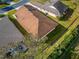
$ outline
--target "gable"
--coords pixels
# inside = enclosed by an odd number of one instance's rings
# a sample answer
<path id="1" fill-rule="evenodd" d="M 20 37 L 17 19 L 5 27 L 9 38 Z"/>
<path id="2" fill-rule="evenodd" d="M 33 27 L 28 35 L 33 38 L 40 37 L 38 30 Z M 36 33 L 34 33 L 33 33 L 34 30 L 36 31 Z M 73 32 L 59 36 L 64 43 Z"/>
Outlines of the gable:
<path id="1" fill-rule="evenodd" d="M 33 7 L 28 5 L 26 5 L 22 7 L 18 10 L 17 11 L 15 15 L 16 15 L 17 19 L 17 20 L 25 30 L 29 33 L 30 33 L 35 37 L 40 38 L 47 34 L 50 30 L 55 29 L 55 28 L 58 24 L 55 22 L 51 20 L 46 16 L 39 11 Z"/>

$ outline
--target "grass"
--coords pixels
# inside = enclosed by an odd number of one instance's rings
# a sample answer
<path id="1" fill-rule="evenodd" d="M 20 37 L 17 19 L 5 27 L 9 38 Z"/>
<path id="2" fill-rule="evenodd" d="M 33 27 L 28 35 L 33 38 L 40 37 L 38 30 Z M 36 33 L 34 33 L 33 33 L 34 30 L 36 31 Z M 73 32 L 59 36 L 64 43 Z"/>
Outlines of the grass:
<path id="1" fill-rule="evenodd" d="M 21 0 L 13 0 L 13 2 L 19 2 Z"/>
<path id="2" fill-rule="evenodd" d="M 52 43 L 52 41 L 57 40 L 57 38 L 59 38 L 62 33 L 66 29 L 60 25 L 57 26 L 55 30 L 48 34 L 47 36 L 48 37 L 48 40 L 47 39 L 45 43 L 41 43 L 42 45 L 41 51 L 37 51 L 37 54 L 36 56 L 35 59 L 41 59 L 43 55 L 40 55 L 40 53 L 44 52 L 42 50 L 44 48 L 46 49 L 47 48 L 50 46 L 50 43 Z M 40 55 L 40 58 L 38 56 Z M 58 30 L 59 29 L 59 30 Z M 46 45 L 45 44 L 46 44 Z M 45 46 L 44 45 L 45 45 Z M 41 47 L 41 46 L 40 46 Z M 46 48 L 45 48 L 46 47 Z"/>
<path id="3" fill-rule="evenodd" d="M 0 18 L 4 17 L 6 15 L 4 14 L 0 14 Z"/>
<path id="4" fill-rule="evenodd" d="M 72 53 L 71 58 L 72 59 L 79 59 L 79 53 L 76 52 L 79 52 L 78 48 L 79 50 L 79 40 L 77 41 Z"/>
<path id="5" fill-rule="evenodd" d="M 61 42 L 65 39 L 66 35 L 69 35 L 74 29 L 75 28 L 76 28 L 78 24 L 79 26 L 79 19 L 77 19 L 74 23 L 64 35 L 52 46 L 51 47 L 46 49 L 44 52 L 44 54 L 43 59 L 46 59 L 54 50 L 56 46 L 57 48 L 60 43 L 61 45 Z"/>
<path id="6" fill-rule="evenodd" d="M 2 4 L 1 6 L 0 4 L 0 8 L 3 8 L 10 5 L 8 4 Z"/>
<path id="7" fill-rule="evenodd" d="M 49 0 L 31 0 L 31 2 L 38 2 L 42 4 L 43 4 Z"/>
<path id="8" fill-rule="evenodd" d="M 71 52 L 71 54 L 72 54 L 73 51 L 72 51 L 74 48 L 79 43 L 78 37 L 79 37 L 78 33 L 79 34 L 79 32 L 78 32 L 79 28 L 74 29 L 73 32 L 71 34 L 66 36 L 66 38 L 64 39 L 64 41 L 59 45 L 59 47 L 57 47 L 57 50 L 54 51 L 54 53 L 53 53 L 49 56 L 50 57 L 52 56 L 52 58 L 51 59 L 53 59 L 53 54 L 55 55 L 57 58 L 54 58 L 54 59 L 58 59 L 58 58 L 60 59 L 73 59 L 71 57 L 74 57 L 72 55 L 69 55 L 70 52 Z M 64 54 L 59 55 L 59 57 L 56 56 L 59 54 L 58 50 L 61 50 L 63 54 L 64 53 Z M 64 51 L 61 50 L 62 48 L 64 48 Z M 77 52 L 79 49 L 74 51 Z M 78 57 L 78 54 L 76 53 Z M 54 54 L 55 52 L 56 54 Z M 67 56 L 66 58 L 65 56 Z M 56 52 L 57 51 L 57 53 Z M 65 55 L 63 56 L 63 55 Z M 79 58 L 79 57 L 77 59 Z M 74 35 L 73 35 L 74 34 Z M 75 43 L 75 44 L 74 43 Z M 72 51 L 72 52 L 71 52 Z M 76 56 L 75 57 L 76 57 Z M 60 58 L 59 57 L 60 57 Z"/>
<path id="9" fill-rule="evenodd" d="M 74 39 L 72 33 L 69 35 L 68 35 L 60 45 L 60 46 L 55 49 L 54 52 L 51 53 L 53 54 L 49 55 L 48 59 L 53 59 L 53 58 L 56 59 L 58 59 L 62 54 L 63 53 L 66 51 L 69 45 L 69 43 L 70 43 L 72 42 L 70 41 Z M 65 49 L 63 51 L 60 49 Z M 58 52 L 59 51 L 63 52 L 62 53 Z M 55 58 L 54 58 L 54 54 L 55 56 Z M 58 56 L 59 54 L 59 57 Z"/>
<path id="10" fill-rule="evenodd" d="M 38 2 L 42 3 L 43 4 L 47 1 L 49 0 L 39 0 Z"/>
<path id="11" fill-rule="evenodd" d="M 8 14 L 9 16 L 14 14 L 16 11 L 17 10 L 10 10 L 12 11 L 8 11 Z"/>
<path id="12" fill-rule="evenodd" d="M 62 0 L 64 1 L 61 0 L 61 2 L 62 2 L 70 8 L 73 9 L 75 9 L 77 5 L 71 1 L 66 1 Z"/>
<path id="13" fill-rule="evenodd" d="M 64 34 L 63 32 L 66 30 L 65 28 L 62 26 L 61 25 L 58 25 L 55 30 L 48 34 L 47 36 L 48 37 L 48 40 L 47 39 L 45 43 L 42 43 L 43 45 L 42 45 L 43 47 L 42 48 L 46 47 L 45 49 L 48 49 L 51 43 L 57 41 L 58 38 L 60 37 L 61 34 L 63 35 Z M 37 55 L 36 55 L 35 59 L 40 59 L 43 58 L 43 55 L 46 55 L 43 53 L 43 51 L 38 51 Z M 43 55 L 39 53 L 43 53 Z M 45 44 L 47 44 L 47 46 Z M 56 40 L 54 41 L 54 40 Z M 63 34 L 62 33 L 63 33 Z M 45 45 L 45 46 L 44 45 Z M 49 53 L 50 53 L 50 52 Z M 40 57 L 40 58 L 39 58 Z"/>
<path id="14" fill-rule="evenodd" d="M 58 25 L 55 30 L 50 33 L 47 35 L 48 39 L 46 42 L 47 43 L 51 43 L 51 41 L 56 40 L 58 37 L 59 39 L 59 37 L 65 30 L 65 28 L 63 26 L 59 25 Z"/>

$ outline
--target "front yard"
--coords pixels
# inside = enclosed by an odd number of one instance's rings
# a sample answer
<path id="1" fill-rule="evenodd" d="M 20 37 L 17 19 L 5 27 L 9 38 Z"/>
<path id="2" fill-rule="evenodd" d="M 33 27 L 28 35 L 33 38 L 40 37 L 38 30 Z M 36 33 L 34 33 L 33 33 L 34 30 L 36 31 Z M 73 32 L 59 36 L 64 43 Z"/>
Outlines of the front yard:
<path id="1" fill-rule="evenodd" d="M 1 6 L 0 4 L 0 8 L 3 8 L 10 5 L 8 4 L 2 4 Z"/>
<path id="2" fill-rule="evenodd" d="M 31 0 L 31 2 L 37 2 L 43 4 L 49 0 Z"/>

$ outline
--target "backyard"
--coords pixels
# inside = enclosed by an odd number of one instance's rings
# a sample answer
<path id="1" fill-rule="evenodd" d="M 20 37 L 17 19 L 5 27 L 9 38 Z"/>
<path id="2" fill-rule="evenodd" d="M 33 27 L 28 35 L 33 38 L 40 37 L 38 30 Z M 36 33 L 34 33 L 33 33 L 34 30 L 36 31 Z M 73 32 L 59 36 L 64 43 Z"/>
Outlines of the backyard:
<path id="1" fill-rule="evenodd" d="M 75 51 L 73 51 L 76 44 L 73 44 L 77 42 L 78 44 L 79 40 L 78 40 L 78 37 L 79 37 L 78 33 L 79 34 L 79 28 L 78 27 L 72 31 L 71 34 L 67 35 L 62 43 L 59 45 L 59 47 L 57 47 L 53 53 L 48 57 L 48 59 L 52 59 L 53 58 L 53 59 L 73 59 L 73 57 L 76 57 L 76 56 L 72 56 L 72 55 L 75 55 L 73 53 L 75 53 L 76 52 L 76 50 Z M 77 58 L 79 58 L 77 53 Z M 72 58 L 71 58 L 72 57 Z M 75 59 L 75 58 L 74 59 Z"/>

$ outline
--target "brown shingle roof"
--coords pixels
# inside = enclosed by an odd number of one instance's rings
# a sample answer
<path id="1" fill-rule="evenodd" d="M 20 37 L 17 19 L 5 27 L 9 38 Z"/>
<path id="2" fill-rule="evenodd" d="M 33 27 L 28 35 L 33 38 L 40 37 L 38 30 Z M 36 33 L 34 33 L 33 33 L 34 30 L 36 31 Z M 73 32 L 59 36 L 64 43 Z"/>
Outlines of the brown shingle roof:
<path id="1" fill-rule="evenodd" d="M 30 33 L 35 37 L 41 38 L 42 37 L 48 33 L 49 31 L 54 29 L 58 24 L 55 22 L 51 20 L 41 13 L 36 9 L 34 7 L 27 5 L 22 7 L 16 12 L 15 16 L 16 14 L 17 20 L 28 33 Z"/>

